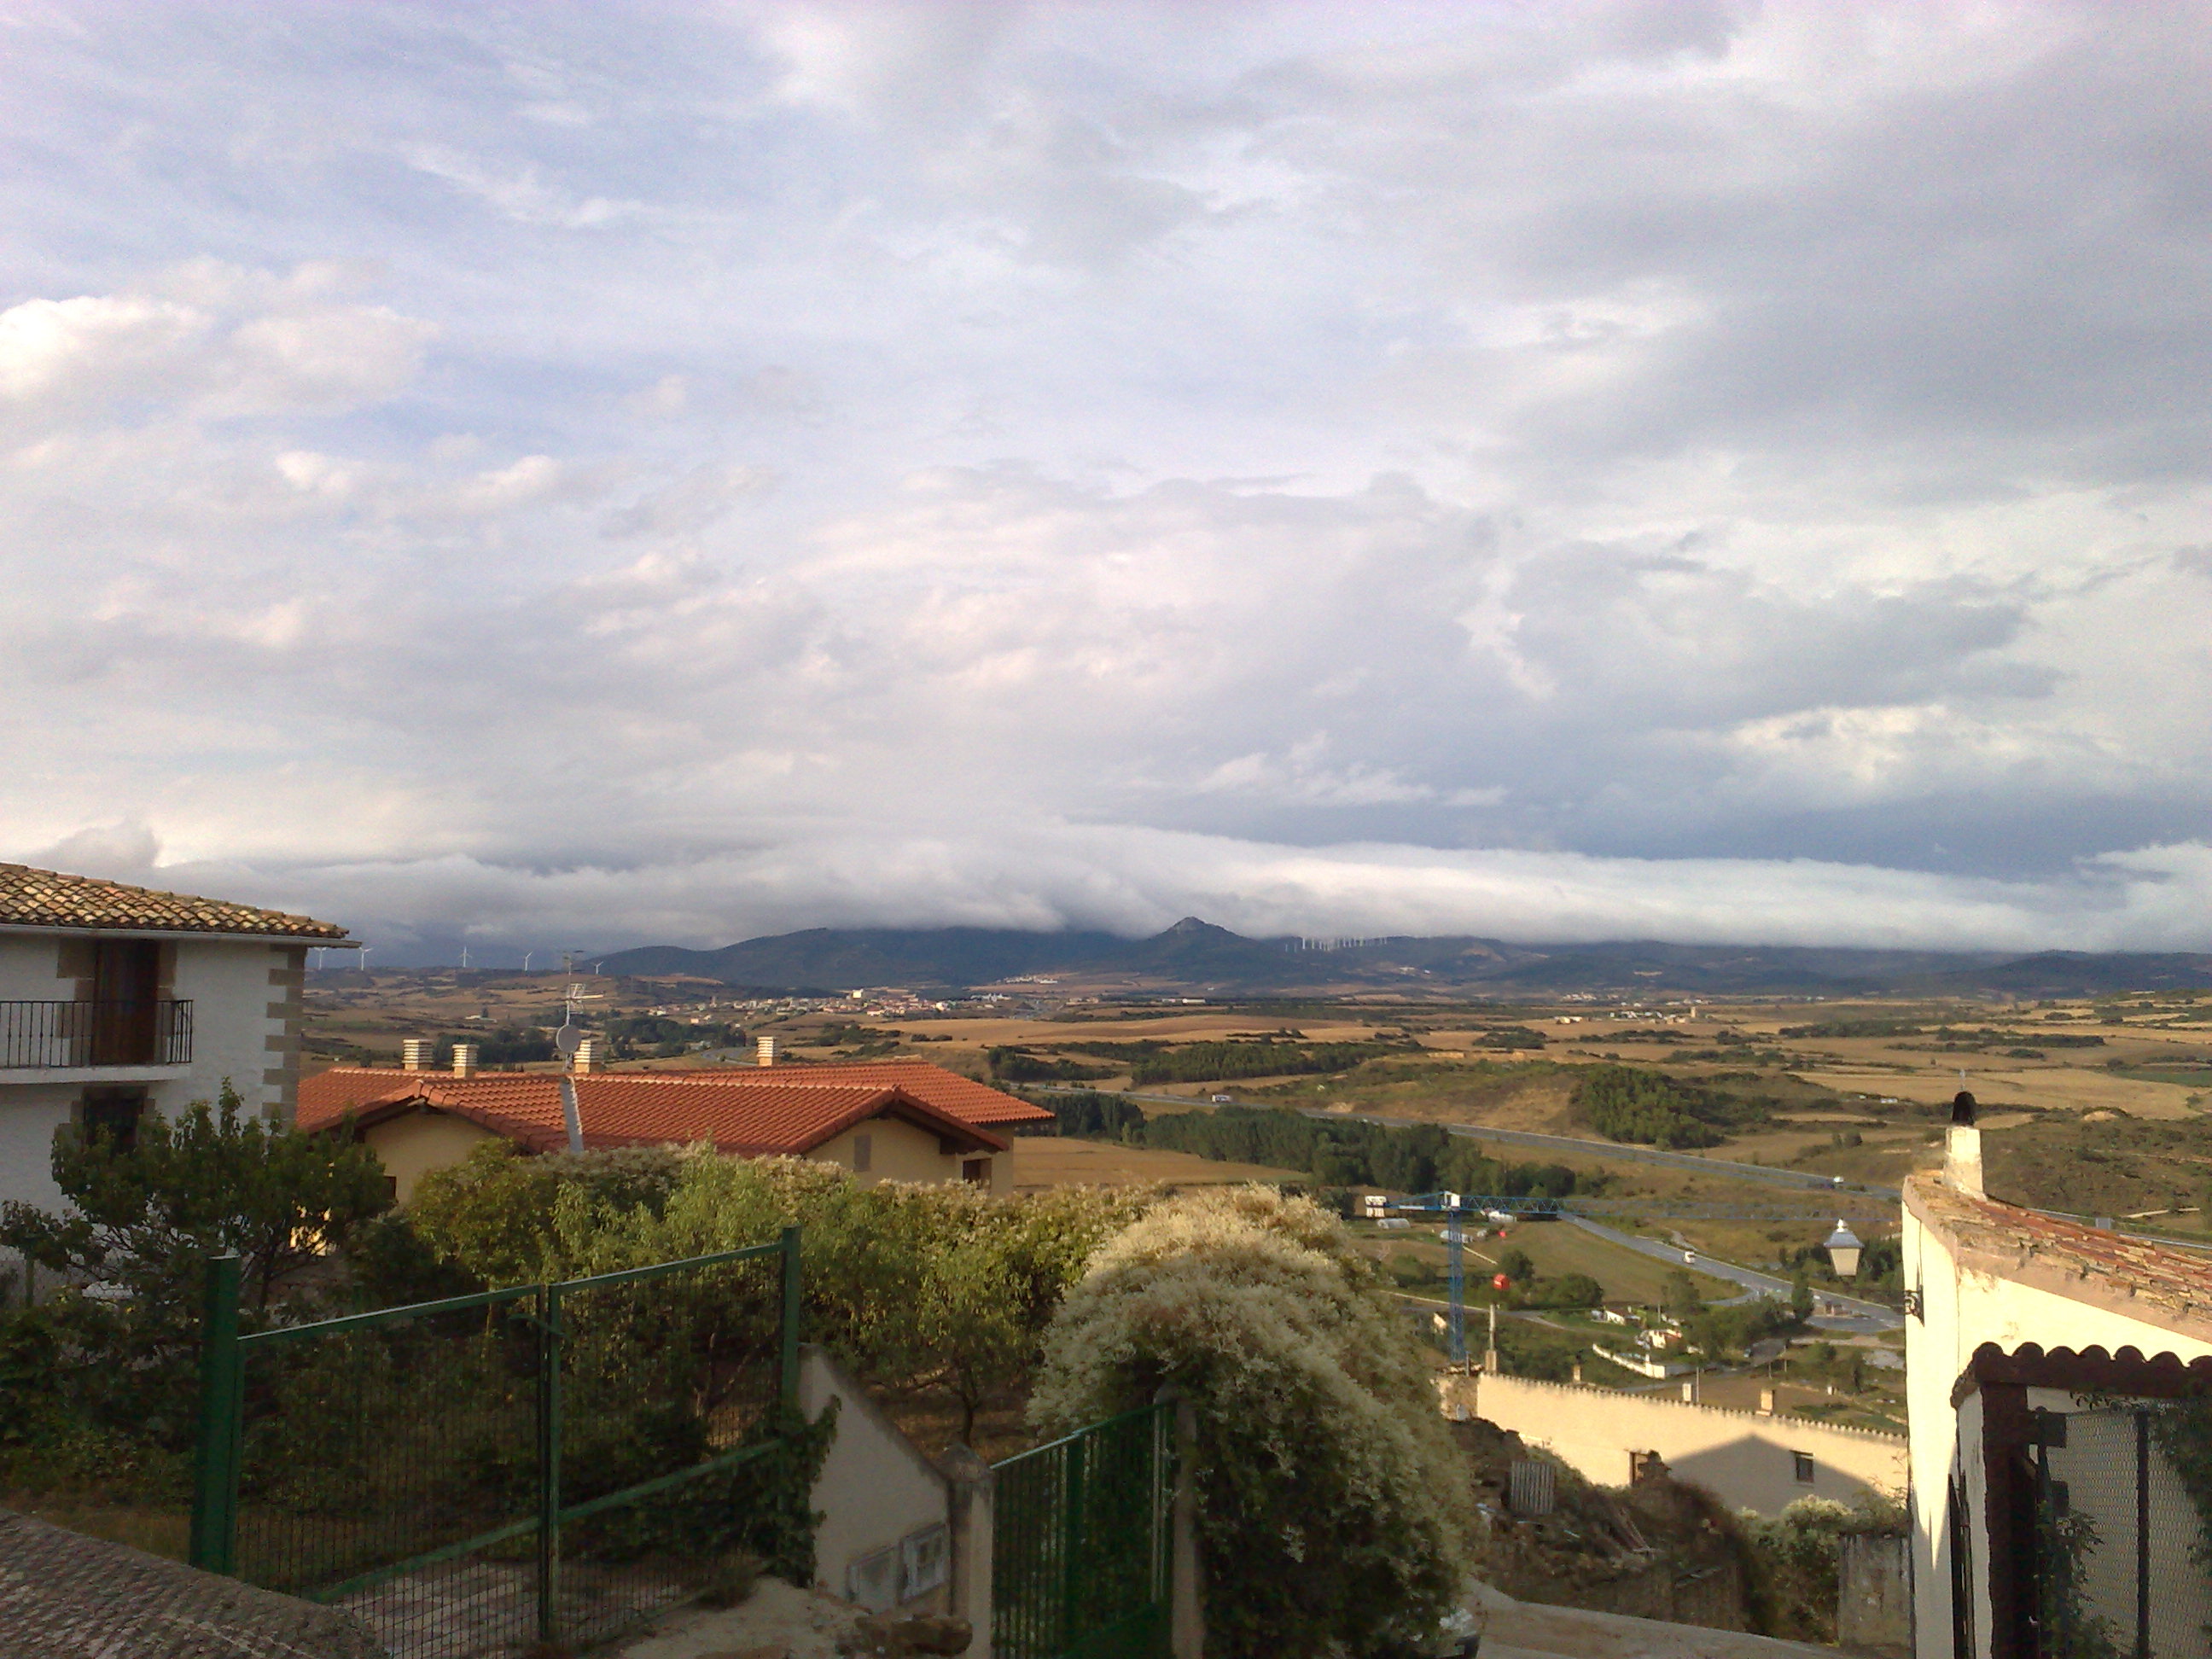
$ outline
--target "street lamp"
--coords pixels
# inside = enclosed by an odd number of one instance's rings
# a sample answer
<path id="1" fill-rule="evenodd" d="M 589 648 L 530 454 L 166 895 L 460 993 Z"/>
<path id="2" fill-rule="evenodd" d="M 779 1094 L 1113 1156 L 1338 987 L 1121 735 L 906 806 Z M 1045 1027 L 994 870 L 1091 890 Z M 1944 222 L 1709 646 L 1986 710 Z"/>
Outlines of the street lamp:
<path id="1" fill-rule="evenodd" d="M 1850 1231 L 1844 1220 L 1839 1218 L 1833 1231 L 1826 1241 L 1824 1246 L 1834 1271 L 1839 1279 L 1848 1279 L 1855 1278 L 1858 1270 L 1863 1248 L 1862 1241 Z"/>

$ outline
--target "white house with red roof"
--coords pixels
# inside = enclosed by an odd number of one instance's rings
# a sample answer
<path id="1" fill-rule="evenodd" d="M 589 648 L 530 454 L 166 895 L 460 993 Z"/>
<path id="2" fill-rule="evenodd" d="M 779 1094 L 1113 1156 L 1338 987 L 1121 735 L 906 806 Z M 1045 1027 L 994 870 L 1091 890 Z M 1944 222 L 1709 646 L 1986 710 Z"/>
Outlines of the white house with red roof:
<path id="1" fill-rule="evenodd" d="M 837 1164 L 866 1183 L 890 1180 L 934 1184 L 963 1182 L 1003 1193 L 1013 1184 L 1007 1125 L 1051 1115 L 935 1066 L 865 1066 L 777 1067 L 774 1071 L 478 1073 L 467 1064 L 465 1048 L 456 1072 L 336 1067 L 307 1079 L 300 1085 L 299 1126 L 310 1130 L 349 1131 L 377 1152 L 402 1203 L 425 1173 L 458 1163 L 477 1146 L 496 1137 L 532 1153 L 639 1146 L 708 1146 L 727 1156 L 792 1156 Z"/>
<path id="2" fill-rule="evenodd" d="M 215 1099 L 227 1080 L 249 1109 L 273 1122 L 289 1121 L 298 1079 L 301 992 L 308 950 L 354 945 L 342 927 L 301 915 L 15 865 L 0 864 L 0 1197 L 57 1208 L 63 1200 L 50 1176 L 53 1135 L 64 1125 L 93 1126 L 126 1139 L 149 1111 L 173 1116 L 191 1101 Z"/>

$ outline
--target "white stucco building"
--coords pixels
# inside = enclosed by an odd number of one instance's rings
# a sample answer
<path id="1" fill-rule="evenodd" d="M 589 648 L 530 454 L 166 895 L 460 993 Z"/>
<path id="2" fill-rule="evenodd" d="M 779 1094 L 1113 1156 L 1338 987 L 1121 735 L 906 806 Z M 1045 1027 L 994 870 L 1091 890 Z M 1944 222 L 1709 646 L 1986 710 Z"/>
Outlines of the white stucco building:
<path id="1" fill-rule="evenodd" d="M 50 1174 L 54 1132 L 65 1124 L 89 1124 L 126 1137 L 146 1113 L 173 1116 L 192 1100 L 214 1100 L 227 1079 L 252 1110 L 270 1121 L 289 1122 L 298 1081 L 301 1002 L 308 949 L 351 945 L 343 928 L 302 916 L 12 865 L 0 865 L 0 1197 L 57 1208 L 62 1200 Z"/>
<path id="2" fill-rule="evenodd" d="M 2188 1471 L 2166 1451 L 2177 1431 L 2212 1421 L 2212 1257 L 1996 1201 L 1983 1192 L 1978 1129 L 1954 1126 L 1946 1171 L 1910 1178 L 1905 1189 L 1904 1271 L 1909 1295 L 1907 1339 L 1916 1659 L 2037 1659 L 2105 1653 L 2196 1659 L 2212 1650 L 2212 1491 L 2191 1497 Z"/>

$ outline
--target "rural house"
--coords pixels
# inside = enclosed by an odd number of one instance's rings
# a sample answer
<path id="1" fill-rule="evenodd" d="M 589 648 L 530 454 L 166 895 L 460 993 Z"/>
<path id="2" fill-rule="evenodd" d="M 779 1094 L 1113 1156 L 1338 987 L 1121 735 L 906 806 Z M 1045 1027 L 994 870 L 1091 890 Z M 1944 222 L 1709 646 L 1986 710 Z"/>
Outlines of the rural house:
<path id="1" fill-rule="evenodd" d="M 276 1123 L 289 1121 L 297 1083 L 301 998 L 308 949 L 352 945 L 341 927 L 299 915 L 14 865 L 0 865 L 0 1197 L 56 1208 L 64 1201 L 50 1175 L 54 1131 L 69 1123 L 96 1127 L 127 1139 L 147 1112 L 173 1116 L 192 1100 L 213 1100 L 228 1079 L 250 1109 Z"/>
<path id="2" fill-rule="evenodd" d="M 1917 1659 L 2035 1659 L 2057 1654 L 2203 1655 L 2212 1619 L 2212 1257 L 1991 1200 L 1983 1189 L 1979 1128 L 1954 1122 L 1944 1173 L 1912 1176 L 1905 1188 L 1904 1253 L 1914 1527 L 1912 1573 Z"/>
<path id="3" fill-rule="evenodd" d="M 963 1182 L 1004 1192 L 1012 1184 L 1006 1138 L 883 1079 L 845 1082 L 696 1073 L 475 1073 L 465 1064 L 455 1073 L 334 1068 L 307 1079 L 301 1088 L 300 1126 L 331 1132 L 347 1124 L 382 1160 L 397 1198 L 404 1203 L 424 1173 L 459 1162 L 479 1143 L 499 1137 L 532 1153 L 625 1146 L 707 1145 L 728 1156 L 790 1156 L 836 1164 L 865 1182 L 891 1180 L 933 1184 Z"/>

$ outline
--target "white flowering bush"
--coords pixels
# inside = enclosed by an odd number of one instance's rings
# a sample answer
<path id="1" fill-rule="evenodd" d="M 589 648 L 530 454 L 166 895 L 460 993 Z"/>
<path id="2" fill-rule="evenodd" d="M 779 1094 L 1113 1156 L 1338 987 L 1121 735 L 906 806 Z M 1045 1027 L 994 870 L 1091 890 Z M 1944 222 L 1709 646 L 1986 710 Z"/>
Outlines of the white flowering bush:
<path id="1" fill-rule="evenodd" d="M 1460 1515 L 1468 1481 L 1437 1409 L 1431 1375 L 1406 1328 L 1339 1221 L 1309 1202 L 1255 1186 L 1182 1197 L 1156 1207 L 1101 1247 L 1049 1328 L 1030 1416 L 1040 1429 L 1060 1432 L 1149 1401 L 1162 1384 L 1176 1384 L 1196 1407 L 1195 1481 L 1209 1651 L 1284 1658 L 1397 1653 L 1424 1639 L 1455 1599 L 1465 1573 Z"/>

